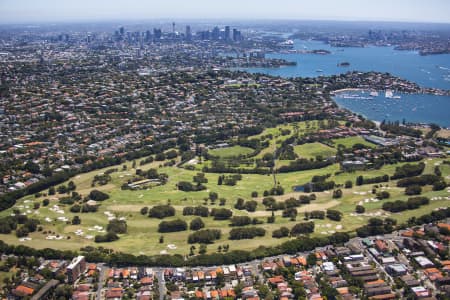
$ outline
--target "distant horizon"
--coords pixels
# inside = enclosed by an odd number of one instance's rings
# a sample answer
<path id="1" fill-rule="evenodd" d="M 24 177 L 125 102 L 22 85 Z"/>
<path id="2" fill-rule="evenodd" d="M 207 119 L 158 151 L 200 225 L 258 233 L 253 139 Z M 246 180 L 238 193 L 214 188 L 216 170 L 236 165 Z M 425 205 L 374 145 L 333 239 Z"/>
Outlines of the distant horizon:
<path id="1" fill-rule="evenodd" d="M 450 1 L 442 0 L 380 0 L 376 2 L 369 0 L 342 0 L 338 2 L 333 0 L 317 0 L 313 2 L 300 0 L 248 0 L 244 1 L 230 0 L 223 2 L 207 0 L 192 0 L 187 2 L 182 0 L 149 1 L 131 0 L 82 0 L 72 1 L 50 0 L 0 0 L 0 24 L 70 23 L 105 22 L 167 20 L 218 20 L 275 21 L 328 21 L 361 22 L 423 23 L 428 24 L 450 24 Z"/>
<path id="2" fill-rule="evenodd" d="M 352 20 L 346 19 L 269 19 L 256 18 L 254 19 L 234 18 L 233 17 L 227 18 L 189 18 L 187 17 L 179 18 L 161 17 L 159 18 L 144 18 L 132 19 L 128 18 L 102 19 L 98 20 L 94 19 L 52 20 L 31 21 L 27 22 L 24 21 L 20 22 L 3 22 L 0 19 L 0 26 L 25 26 L 42 25 L 71 24 L 118 24 L 122 23 L 127 24 L 139 23 L 172 22 L 196 22 L 201 23 L 205 22 L 228 23 L 232 22 L 251 23 L 255 23 L 274 22 L 278 23 L 287 22 L 311 22 L 324 23 L 329 22 L 344 23 L 377 24 L 404 24 L 427 25 L 450 25 L 450 22 L 428 21 L 378 20 L 362 20 L 356 19 Z"/>

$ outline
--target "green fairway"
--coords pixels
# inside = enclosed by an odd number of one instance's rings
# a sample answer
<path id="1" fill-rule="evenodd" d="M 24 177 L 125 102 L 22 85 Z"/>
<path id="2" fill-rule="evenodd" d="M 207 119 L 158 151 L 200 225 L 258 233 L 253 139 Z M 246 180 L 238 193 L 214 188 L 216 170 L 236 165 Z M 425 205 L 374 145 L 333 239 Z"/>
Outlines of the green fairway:
<path id="1" fill-rule="evenodd" d="M 317 156 L 321 156 L 325 158 L 332 156 L 336 154 L 336 149 L 330 147 L 321 143 L 317 142 L 313 143 L 309 143 L 295 146 L 294 149 L 295 153 L 300 157 L 309 159 L 312 158 L 316 158 Z"/>
<path id="2" fill-rule="evenodd" d="M 217 156 L 223 158 L 240 156 L 241 155 L 246 155 L 251 154 L 254 150 L 250 148 L 246 147 L 238 146 L 233 146 L 231 147 L 219 148 L 211 150 L 208 151 L 209 154 L 213 156 Z"/>
<path id="3" fill-rule="evenodd" d="M 362 144 L 368 147 L 372 148 L 376 147 L 376 145 L 365 140 L 361 137 L 359 136 L 355 136 L 353 137 L 349 137 L 337 139 L 333 139 L 333 144 L 334 142 L 337 148 L 338 145 L 342 145 L 346 147 L 347 148 L 352 148 L 353 145 L 358 144 Z"/>
<path id="4" fill-rule="evenodd" d="M 85 246 L 99 246 L 136 254 L 149 254 L 169 253 L 188 254 L 190 246 L 187 242 L 187 238 L 191 231 L 187 231 L 161 234 L 157 230 L 160 220 L 141 215 L 140 211 L 143 206 L 150 207 L 161 204 L 171 204 L 175 209 L 177 214 L 164 220 L 184 219 L 188 223 L 195 217 L 182 215 L 183 207 L 203 205 L 209 208 L 224 208 L 231 209 L 234 215 L 246 215 L 264 222 L 258 226 L 266 229 L 266 236 L 236 243 L 227 239 L 231 228 L 228 221 L 215 221 L 212 217 L 202 218 L 207 228 L 222 230 L 222 238 L 208 247 L 208 253 L 216 251 L 219 245 L 230 245 L 231 250 L 241 249 L 251 250 L 261 245 L 274 246 L 289 238 L 275 239 L 271 237 L 272 232 L 282 226 L 291 227 L 296 223 L 304 221 L 304 213 L 316 210 L 336 209 L 344 213 L 341 222 L 335 222 L 328 219 L 314 221 L 317 226 L 313 235 L 320 236 L 329 235 L 337 231 L 352 231 L 365 224 L 372 217 L 395 217 L 400 222 L 405 222 L 409 217 L 422 215 L 438 207 L 449 207 L 448 190 L 432 191 L 430 186 L 423 187 L 423 195 L 429 197 L 443 197 L 415 210 L 408 210 L 398 214 L 393 214 L 380 210 L 384 201 L 407 200 L 403 188 L 397 188 L 395 182 L 382 183 L 383 188 L 378 187 L 376 191 L 387 190 L 391 196 L 388 200 L 377 201 L 372 193 L 373 185 L 355 186 L 356 176 L 372 177 L 394 174 L 396 168 L 404 163 L 393 165 L 386 165 L 379 169 L 341 173 L 339 164 L 335 164 L 319 169 L 276 174 L 275 179 L 272 175 L 242 174 L 242 178 L 234 186 L 218 185 L 219 176 L 232 174 L 205 173 L 206 182 L 206 190 L 191 192 L 178 191 L 177 184 L 181 181 L 192 182 L 202 166 L 210 164 L 210 160 L 196 165 L 196 171 L 174 166 L 163 166 L 167 161 L 157 161 L 141 165 L 141 159 L 136 161 L 136 168 L 131 161 L 114 167 L 118 170 L 110 174 L 112 180 L 105 185 L 92 187 L 92 181 L 95 176 L 103 174 L 112 167 L 77 175 L 71 179 L 76 185 L 76 191 L 84 197 L 94 188 L 109 194 L 110 199 L 101 202 L 98 211 L 94 213 L 70 213 L 70 205 L 59 204 L 58 199 L 68 195 L 57 194 L 52 196 L 43 195 L 38 198 L 31 194 L 18 201 L 14 208 L 0 212 L 0 216 L 8 216 L 16 209 L 40 220 L 44 230 L 30 234 L 31 241 L 19 241 L 15 234 L 1 235 L 3 241 L 14 245 L 22 244 L 38 248 L 75 249 Z M 275 211 L 275 223 L 268 224 L 267 219 L 271 214 L 262 204 L 263 194 L 278 184 L 284 188 L 284 195 L 273 197 L 280 202 L 293 197 L 297 199 L 305 193 L 293 192 L 293 187 L 310 182 L 313 176 L 329 175 L 328 179 L 341 186 L 347 181 L 353 181 L 353 187 L 348 189 L 341 188 L 344 196 L 339 199 L 332 199 L 333 190 L 316 193 L 317 199 L 297 208 L 298 214 L 296 220 L 281 217 L 282 211 Z M 270 146 L 262 151 L 273 151 L 278 143 L 298 131 L 317 130 L 317 122 L 300 122 L 295 127 L 291 124 L 267 129 L 259 136 L 269 140 Z M 136 169 L 146 170 L 155 168 L 159 174 L 165 173 L 168 177 L 167 184 L 136 190 L 124 190 L 120 188 L 136 175 Z M 96 244 L 92 238 L 98 234 L 105 234 L 94 228 L 98 225 L 105 229 L 110 215 L 126 219 L 128 226 L 128 233 L 120 235 L 120 240 L 110 243 Z M 295 146 L 295 151 L 300 157 L 311 158 L 318 156 L 328 157 L 334 155 L 338 150 L 317 142 Z M 211 154 L 224 158 L 252 153 L 253 149 L 237 146 L 212 150 Z M 425 173 L 433 173 L 435 166 L 439 165 L 444 178 L 450 176 L 450 166 L 442 164 L 443 159 L 426 159 Z M 258 205 L 255 212 L 234 209 L 237 198 L 257 201 Z M 374 144 L 366 143 L 360 136 L 333 140 L 336 146 L 342 144 L 349 148 L 358 142 L 374 148 Z M 33 204 L 47 198 L 51 200 L 49 206 L 33 210 Z M 212 202 L 208 199 L 210 191 L 217 193 L 219 199 L 224 197 L 225 203 L 221 206 L 218 200 Z M 354 213 L 355 205 L 362 205 L 367 209 L 364 214 L 358 215 Z M 76 215 L 80 217 L 81 225 L 71 225 L 70 221 Z M 276 167 L 291 161 L 276 161 Z M 63 237 L 59 240 L 47 238 L 58 235 Z M 58 220 L 58 217 L 66 217 L 68 221 Z M 82 235 L 74 234 L 78 230 L 84 231 Z M 161 236 L 165 237 L 163 243 L 158 243 Z M 252 192 L 256 192 L 257 196 L 252 198 Z M 53 208 L 58 205 L 59 211 Z"/>

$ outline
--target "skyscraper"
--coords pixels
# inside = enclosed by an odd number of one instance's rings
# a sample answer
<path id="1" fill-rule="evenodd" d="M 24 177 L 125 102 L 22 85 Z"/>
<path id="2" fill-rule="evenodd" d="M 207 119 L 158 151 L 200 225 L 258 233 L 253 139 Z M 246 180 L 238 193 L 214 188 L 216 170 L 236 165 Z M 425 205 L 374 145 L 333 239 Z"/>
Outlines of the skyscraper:
<path id="1" fill-rule="evenodd" d="M 239 30 L 235 29 L 233 29 L 233 41 L 235 41 L 236 42 L 241 40 L 241 32 Z"/>
<path id="2" fill-rule="evenodd" d="M 153 31 L 153 36 L 154 40 L 160 40 L 162 35 L 162 33 L 161 29 L 154 28 Z"/>
<path id="3" fill-rule="evenodd" d="M 231 39 L 230 30 L 230 26 L 225 26 L 225 34 L 224 38 L 227 42 L 228 41 Z"/>
<path id="4" fill-rule="evenodd" d="M 217 26 L 213 28 L 211 36 L 212 38 L 212 40 L 219 40 L 220 36 L 220 31 L 219 26 L 218 28 Z"/>
<path id="5" fill-rule="evenodd" d="M 192 35 L 191 28 L 188 24 L 186 27 L 185 37 L 187 41 L 191 41 L 192 39 Z"/>

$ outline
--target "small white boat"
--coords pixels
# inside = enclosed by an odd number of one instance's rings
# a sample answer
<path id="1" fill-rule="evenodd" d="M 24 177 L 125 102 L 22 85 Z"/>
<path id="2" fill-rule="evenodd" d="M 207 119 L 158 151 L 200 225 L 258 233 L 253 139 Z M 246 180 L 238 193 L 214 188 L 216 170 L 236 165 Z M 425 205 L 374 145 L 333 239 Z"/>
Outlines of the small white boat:
<path id="1" fill-rule="evenodd" d="M 393 98 L 393 96 L 394 96 L 392 91 L 390 90 L 386 90 L 385 94 L 385 98 Z"/>

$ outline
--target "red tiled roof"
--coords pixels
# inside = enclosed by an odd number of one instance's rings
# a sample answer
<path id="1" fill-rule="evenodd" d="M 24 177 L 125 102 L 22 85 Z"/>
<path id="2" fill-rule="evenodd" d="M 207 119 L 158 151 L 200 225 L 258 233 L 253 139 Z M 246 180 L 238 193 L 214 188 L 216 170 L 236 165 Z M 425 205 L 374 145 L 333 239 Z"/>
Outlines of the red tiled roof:
<path id="1" fill-rule="evenodd" d="M 273 284 L 277 284 L 283 282 L 284 282 L 284 277 L 280 275 L 278 276 L 276 276 L 268 279 L 269 282 Z"/>
<path id="2" fill-rule="evenodd" d="M 217 290 L 213 290 L 209 293 L 211 293 L 211 297 L 213 298 L 217 298 L 219 295 L 218 291 Z"/>
<path id="3" fill-rule="evenodd" d="M 17 286 L 15 290 L 21 294 L 28 295 L 32 295 L 34 293 L 34 289 L 32 289 L 32 288 L 21 285 L 20 285 L 18 286 Z"/>
<path id="4" fill-rule="evenodd" d="M 203 298 L 203 294 L 202 291 L 197 290 L 196 292 L 195 290 L 195 297 L 198 298 Z"/>
<path id="5" fill-rule="evenodd" d="M 145 277 L 141 279 L 140 282 L 141 284 L 145 285 L 152 284 L 153 282 L 153 278 L 149 277 Z"/>

